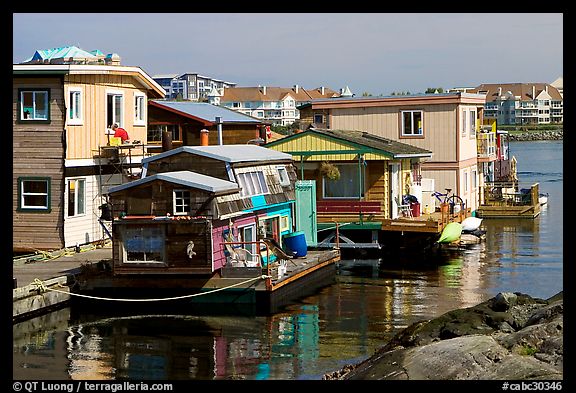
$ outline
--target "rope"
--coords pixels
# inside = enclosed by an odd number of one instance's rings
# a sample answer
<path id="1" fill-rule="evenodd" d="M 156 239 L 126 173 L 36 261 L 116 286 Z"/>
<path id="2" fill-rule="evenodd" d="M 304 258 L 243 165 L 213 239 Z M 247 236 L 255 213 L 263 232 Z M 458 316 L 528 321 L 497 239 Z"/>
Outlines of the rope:
<path id="1" fill-rule="evenodd" d="M 330 227 L 318 230 L 317 232 L 319 232 L 332 229 L 336 229 L 337 227 L 338 226 L 333 226 L 335 227 Z M 346 223 L 344 223 L 339 225 L 338 227 L 341 227 L 346 225 L 353 224 L 350 222 Z"/>
<path id="2" fill-rule="evenodd" d="M 47 288 L 42 281 L 37 278 L 33 280 L 33 284 L 38 286 L 44 290 L 48 290 L 52 291 L 80 297 L 98 300 L 112 301 L 135 302 L 146 302 L 161 301 L 176 300 L 194 297 L 198 296 L 205 295 L 239 286 L 256 280 L 270 278 L 272 277 L 267 275 L 262 275 L 257 277 L 251 278 L 245 281 L 230 285 L 230 286 L 215 289 L 210 291 L 199 293 L 167 298 L 143 299 L 112 298 L 108 298 L 86 295 L 75 293 L 62 291 L 55 289 L 51 288 Z"/>

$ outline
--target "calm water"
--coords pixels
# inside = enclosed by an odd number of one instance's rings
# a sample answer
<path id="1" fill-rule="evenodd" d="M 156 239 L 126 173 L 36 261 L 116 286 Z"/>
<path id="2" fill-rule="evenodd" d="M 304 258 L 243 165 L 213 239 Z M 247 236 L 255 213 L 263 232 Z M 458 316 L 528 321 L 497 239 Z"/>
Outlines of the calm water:
<path id="1" fill-rule="evenodd" d="M 550 193 L 548 204 L 537 219 L 494 219 L 482 221 L 487 233 L 486 242 L 457 253 L 444 256 L 442 263 L 421 265 L 417 261 L 402 268 L 395 261 L 377 260 L 342 261 L 336 283 L 272 316 L 230 315 L 141 315 L 108 317 L 90 315 L 89 310 L 63 309 L 44 318 L 23 322 L 13 327 L 13 375 L 15 379 L 89 379 L 178 380 L 207 379 L 321 379 L 323 374 L 368 357 L 401 329 L 418 320 L 434 318 L 452 309 L 471 306 L 488 299 L 502 291 L 519 291 L 535 297 L 548 298 L 563 289 L 563 142 L 511 142 L 511 152 L 518 159 L 519 177 L 524 187 L 539 181 L 541 191 Z"/>

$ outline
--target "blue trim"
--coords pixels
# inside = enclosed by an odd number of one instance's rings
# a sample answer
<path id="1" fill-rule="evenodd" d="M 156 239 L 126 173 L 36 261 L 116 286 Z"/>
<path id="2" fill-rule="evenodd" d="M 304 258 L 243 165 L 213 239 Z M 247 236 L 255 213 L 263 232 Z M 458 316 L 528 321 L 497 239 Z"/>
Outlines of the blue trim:
<path id="1" fill-rule="evenodd" d="M 296 201 L 288 201 L 286 202 L 278 203 L 276 204 L 268 205 L 257 207 L 255 207 L 248 209 L 243 210 L 243 212 L 252 212 L 257 210 L 261 210 L 274 208 L 279 207 L 284 205 L 295 204 Z M 285 208 L 290 209 L 289 205 Z"/>

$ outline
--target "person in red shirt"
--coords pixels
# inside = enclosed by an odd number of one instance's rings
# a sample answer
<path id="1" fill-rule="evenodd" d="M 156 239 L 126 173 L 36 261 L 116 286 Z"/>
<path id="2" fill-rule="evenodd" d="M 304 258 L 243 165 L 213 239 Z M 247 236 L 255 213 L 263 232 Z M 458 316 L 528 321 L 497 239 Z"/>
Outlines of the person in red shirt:
<path id="1" fill-rule="evenodd" d="M 114 123 L 112 127 L 112 129 L 114 132 L 114 137 L 118 137 L 121 138 L 122 144 L 130 140 L 129 136 L 126 130 L 121 127 L 119 127 L 118 123 Z"/>

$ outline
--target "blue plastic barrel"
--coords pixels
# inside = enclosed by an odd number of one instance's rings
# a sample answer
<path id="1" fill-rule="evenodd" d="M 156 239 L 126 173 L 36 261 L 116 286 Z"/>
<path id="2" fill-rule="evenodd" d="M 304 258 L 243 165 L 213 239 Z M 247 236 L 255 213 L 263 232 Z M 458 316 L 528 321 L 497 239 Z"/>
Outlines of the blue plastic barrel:
<path id="1" fill-rule="evenodd" d="M 294 257 L 303 257 L 307 255 L 307 246 L 305 237 L 305 233 L 301 231 L 297 231 L 283 236 L 284 243 L 287 248 L 291 251 L 296 253 Z"/>

